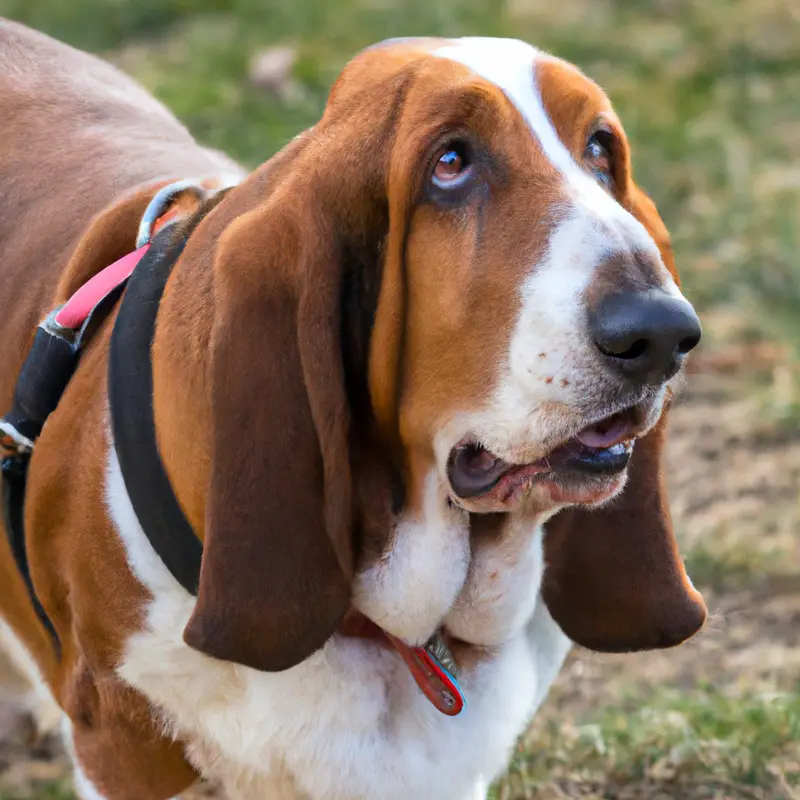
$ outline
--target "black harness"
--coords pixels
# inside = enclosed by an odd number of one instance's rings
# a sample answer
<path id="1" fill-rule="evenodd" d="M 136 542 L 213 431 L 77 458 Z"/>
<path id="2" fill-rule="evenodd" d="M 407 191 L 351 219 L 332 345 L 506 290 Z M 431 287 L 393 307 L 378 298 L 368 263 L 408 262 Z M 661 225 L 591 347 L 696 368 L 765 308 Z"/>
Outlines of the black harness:
<path id="1" fill-rule="evenodd" d="M 184 249 L 186 238 L 170 245 L 170 232 L 168 228 L 157 236 L 148 252 L 131 275 L 112 333 L 109 357 L 108 393 L 114 444 L 124 482 L 139 523 L 156 552 L 172 574 L 187 591 L 196 595 L 203 547 L 186 518 L 173 492 L 158 450 L 154 418 L 151 349 L 161 297 L 173 266 Z"/>
<path id="2" fill-rule="evenodd" d="M 3 520 L 17 567 L 28 589 L 36 614 L 52 638 L 58 658 L 62 652 L 59 637 L 36 593 L 29 568 L 24 525 L 25 491 L 32 449 L 49 416 L 56 407 L 78 364 L 82 348 L 125 290 L 113 329 L 109 354 L 108 393 L 114 444 L 125 486 L 140 525 L 154 549 L 176 580 L 191 594 L 197 594 L 203 546 L 182 511 L 171 486 L 158 450 L 154 418 L 151 350 L 159 307 L 168 278 L 195 226 L 213 206 L 207 205 L 176 233 L 175 222 L 158 233 L 128 279 L 111 289 L 93 308 L 78 332 L 57 325 L 53 311 L 39 327 L 17 382 L 11 411 L 0 420 L 2 451 L 2 492 L 0 496 Z"/>

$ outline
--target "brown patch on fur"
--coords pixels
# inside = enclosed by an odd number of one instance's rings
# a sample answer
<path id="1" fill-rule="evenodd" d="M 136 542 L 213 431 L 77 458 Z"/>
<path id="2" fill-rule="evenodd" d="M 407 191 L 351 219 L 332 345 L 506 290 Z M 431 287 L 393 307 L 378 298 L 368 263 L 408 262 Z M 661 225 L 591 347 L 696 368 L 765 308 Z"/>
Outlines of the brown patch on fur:
<path id="1" fill-rule="evenodd" d="M 620 146 L 614 153 L 616 168 L 614 175 L 615 181 L 621 191 L 626 191 L 630 170 L 630 155 L 626 136 L 617 116 L 612 107 L 609 99 L 600 87 L 573 65 L 554 57 L 543 57 L 536 64 L 536 76 L 542 103 L 559 137 L 578 164 L 582 164 L 588 137 L 599 125 L 611 131 Z"/>
<path id="2" fill-rule="evenodd" d="M 165 739 L 163 730 L 154 718 L 154 709 L 140 694 L 117 680 L 110 681 L 90 665 L 83 654 L 76 657 L 69 681 L 64 688 L 61 701 L 72 722 L 72 744 L 83 771 L 102 795 L 115 800 L 140 800 L 144 798 L 170 798 L 183 791 L 196 780 L 196 775 L 184 759 L 182 743 Z"/>

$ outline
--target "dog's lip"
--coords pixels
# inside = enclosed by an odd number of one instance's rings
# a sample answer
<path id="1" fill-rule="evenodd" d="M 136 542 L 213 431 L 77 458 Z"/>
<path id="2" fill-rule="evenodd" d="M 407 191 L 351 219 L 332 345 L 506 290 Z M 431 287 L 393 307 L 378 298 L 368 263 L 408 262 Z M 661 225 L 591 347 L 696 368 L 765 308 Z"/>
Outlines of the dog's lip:
<path id="1" fill-rule="evenodd" d="M 588 423 L 550 450 L 545 456 L 530 462 L 513 462 L 504 460 L 468 437 L 464 439 L 451 450 L 447 464 L 447 475 L 454 497 L 460 500 L 475 500 L 494 493 L 507 494 L 501 487 L 507 483 L 516 487 L 542 474 L 579 473 L 595 476 L 616 476 L 625 469 L 632 451 L 634 440 L 643 434 L 647 424 L 648 410 L 643 403 L 629 406 Z"/>

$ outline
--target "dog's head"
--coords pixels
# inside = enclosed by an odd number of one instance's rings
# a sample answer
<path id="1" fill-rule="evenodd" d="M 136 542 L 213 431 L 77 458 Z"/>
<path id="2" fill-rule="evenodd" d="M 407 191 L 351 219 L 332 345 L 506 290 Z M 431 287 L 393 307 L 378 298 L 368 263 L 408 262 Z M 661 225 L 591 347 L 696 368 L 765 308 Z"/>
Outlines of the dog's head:
<path id="1" fill-rule="evenodd" d="M 524 515 L 546 524 L 544 597 L 553 616 L 571 638 L 599 649 L 636 649 L 677 643 L 698 630 L 706 612 L 677 555 L 660 475 L 664 409 L 685 357 L 701 337 L 697 316 L 679 291 L 668 235 L 652 203 L 634 183 L 626 135 L 605 94 L 578 70 L 519 41 L 470 39 L 392 41 L 369 49 L 352 61 L 334 86 L 323 119 L 229 195 L 197 233 L 213 257 L 213 314 L 209 359 L 211 441 L 204 535 L 205 549 L 198 602 L 185 634 L 187 643 L 211 655 L 272 671 L 299 663 L 331 637 L 351 604 L 393 635 L 422 642 L 442 623 L 465 581 L 470 563 L 470 516 L 487 512 Z"/>

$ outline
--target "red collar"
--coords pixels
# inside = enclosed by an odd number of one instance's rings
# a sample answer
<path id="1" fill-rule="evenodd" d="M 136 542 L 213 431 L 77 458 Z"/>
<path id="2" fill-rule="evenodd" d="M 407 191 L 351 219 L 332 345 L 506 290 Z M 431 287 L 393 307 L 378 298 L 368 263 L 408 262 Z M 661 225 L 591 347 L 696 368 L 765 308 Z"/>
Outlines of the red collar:
<path id="1" fill-rule="evenodd" d="M 447 661 L 454 661 L 440 635 L 436 634 L 425 647 L 411 647 L 401 640 L 385 631 L 358 611 L 351 610 L 346 616 L 340 630 L 341 635 L 360 638 L 372 639 L 394 649 L 406 664 L 413 678 L 424 695 L 438 711 L 449 716 L 456 716 L 463 710 L 466 701 L 454 674 L 444 666 L 436 652 L 443 656 L 442 647 L 448 656 Z"/>

